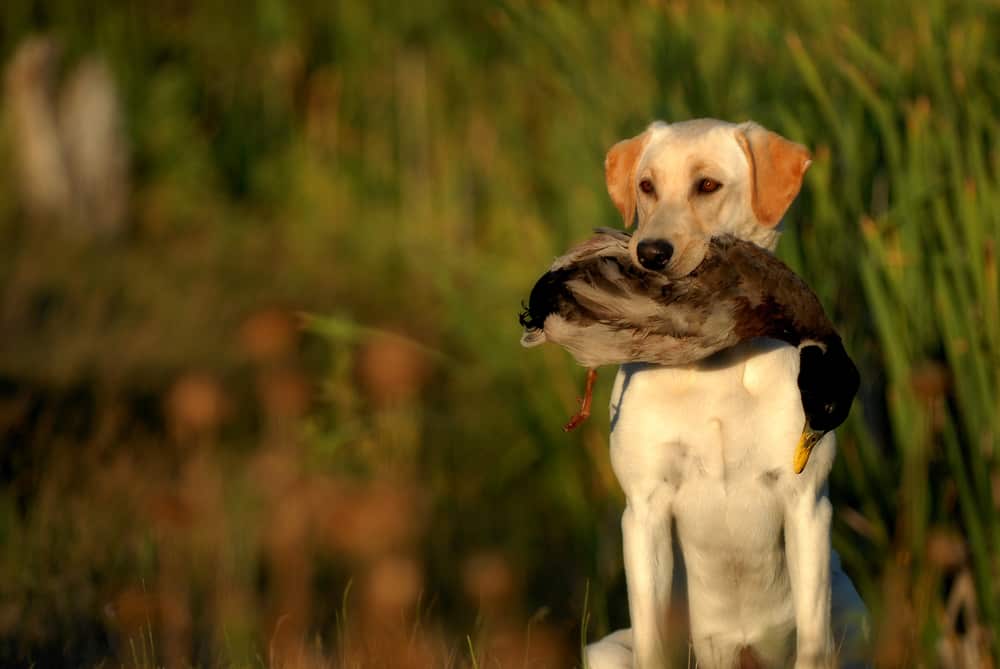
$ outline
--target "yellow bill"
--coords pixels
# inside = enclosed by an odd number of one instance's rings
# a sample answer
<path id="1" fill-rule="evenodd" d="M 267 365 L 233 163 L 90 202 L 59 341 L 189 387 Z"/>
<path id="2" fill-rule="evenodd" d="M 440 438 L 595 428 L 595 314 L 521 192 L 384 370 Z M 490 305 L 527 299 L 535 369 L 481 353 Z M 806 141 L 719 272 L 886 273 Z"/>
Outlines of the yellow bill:
<path id="1" fill-rule="evenodd" d="M 806 466 L 810 457 L 813 448 L 821 440 L 825 433 L 811 430 L 806 423 L 803 428 L 802 433 L 794 454 L 793 461 L 793 469 L 796 474 L 800 474 Z"/>

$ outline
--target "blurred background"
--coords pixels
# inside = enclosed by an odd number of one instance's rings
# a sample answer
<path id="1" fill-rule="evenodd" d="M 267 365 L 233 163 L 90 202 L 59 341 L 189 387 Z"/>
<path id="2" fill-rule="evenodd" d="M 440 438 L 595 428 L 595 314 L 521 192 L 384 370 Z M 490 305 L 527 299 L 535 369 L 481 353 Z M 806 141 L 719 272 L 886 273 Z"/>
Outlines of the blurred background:
<path id="1" fill-rule="evenodd" d="M 1000 304 L 996 249 L 1000 218 L 1000 9 L 996 2 L 857 3 L 653 2 L 385 2 L 8 0 L 0 6 L 0 436 L 0 665 L 188 667 L 572 667 L 583 642 L 628 624 L 618 527 L 623 500 L 609 468 L 605 411 L 568 436 L 560 430 L 582 387 L 583 371 L 559 348 L 521 350 L 516 315 L 534 280 L 555 255 L 596 226 L 619 224 L 603 185 L 605 149 L 656 119 L 752 119 L 812 148 L 814 160 L 778 251 L 820 294 L 863 372 L 863 390 L 845 427 L 830 484 L 835 508 L 834 544 L 872 613 L 879 667 L 996 667 L 1000 634 L 999 559 Z M 606 406 L 614 370 L 602 370 L 595 406 Z"/>

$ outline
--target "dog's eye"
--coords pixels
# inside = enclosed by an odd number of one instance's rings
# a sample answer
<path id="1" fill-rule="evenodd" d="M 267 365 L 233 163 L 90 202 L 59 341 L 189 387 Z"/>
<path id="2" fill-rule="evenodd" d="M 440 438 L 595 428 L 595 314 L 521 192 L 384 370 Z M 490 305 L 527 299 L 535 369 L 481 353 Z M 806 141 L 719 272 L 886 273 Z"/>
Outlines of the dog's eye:
<path id="1" fill-rule="evenodd" d="M 712 193 L 718 190 L 722 187 L 722 183 L 710 178 L 704 178 L 699 180 L 696 185 L 698 192 L 703 193 Z"/>
<path id="2" fill-rule="evenodd" d="M 650 179 L 646 178 L 647 179 L 642 179 L 639 183 L 639 187 L 642 192 L 648 194 L 655 194 L 655 189 L 654 185 Z"/>

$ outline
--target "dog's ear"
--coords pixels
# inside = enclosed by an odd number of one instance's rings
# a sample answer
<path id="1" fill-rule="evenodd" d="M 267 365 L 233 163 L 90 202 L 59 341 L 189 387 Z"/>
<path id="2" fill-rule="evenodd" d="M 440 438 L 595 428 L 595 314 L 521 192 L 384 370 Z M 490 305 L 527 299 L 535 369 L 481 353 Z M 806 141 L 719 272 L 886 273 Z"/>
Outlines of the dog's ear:
<path id="1" fill-rule="evenodd" d="M 636 211 L 636 197 L 635 170 L 650 133 L 649 129 L 634 137 L 618 142 L 608 151 L 605 161 L 605 169 L 606 187 L 612 201 L 621 214 L 626 228 L 630 227 L 633 223 Z"/>
<path id="2" fill-rule="evenodd" d="M 804 175 L 811 163 L 810 152 L 803 146 L 793 142 L 751 121 L 738 126 L 736 137 L 747 158 L 751 175 L 751 202 L 754 213 L 759 223 L 769 228 L 777 225 L 799 192 Z"/>

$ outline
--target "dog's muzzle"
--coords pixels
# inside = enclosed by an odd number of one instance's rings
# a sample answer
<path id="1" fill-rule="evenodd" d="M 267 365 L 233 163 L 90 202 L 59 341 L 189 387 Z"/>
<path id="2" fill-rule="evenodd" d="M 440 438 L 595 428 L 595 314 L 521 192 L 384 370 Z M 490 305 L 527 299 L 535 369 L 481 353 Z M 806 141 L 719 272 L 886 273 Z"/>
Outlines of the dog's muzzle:
<path id="1" fill-rule="evenodd" d="M 639 242 L 637 248 L 637 255 L 639 262 L 643 268 L 653 271 L 659 271 L 665 268 L 673 255 L 674 249 L 672 245 L 668 241 L 661 239 L 645 240 Z"/>

